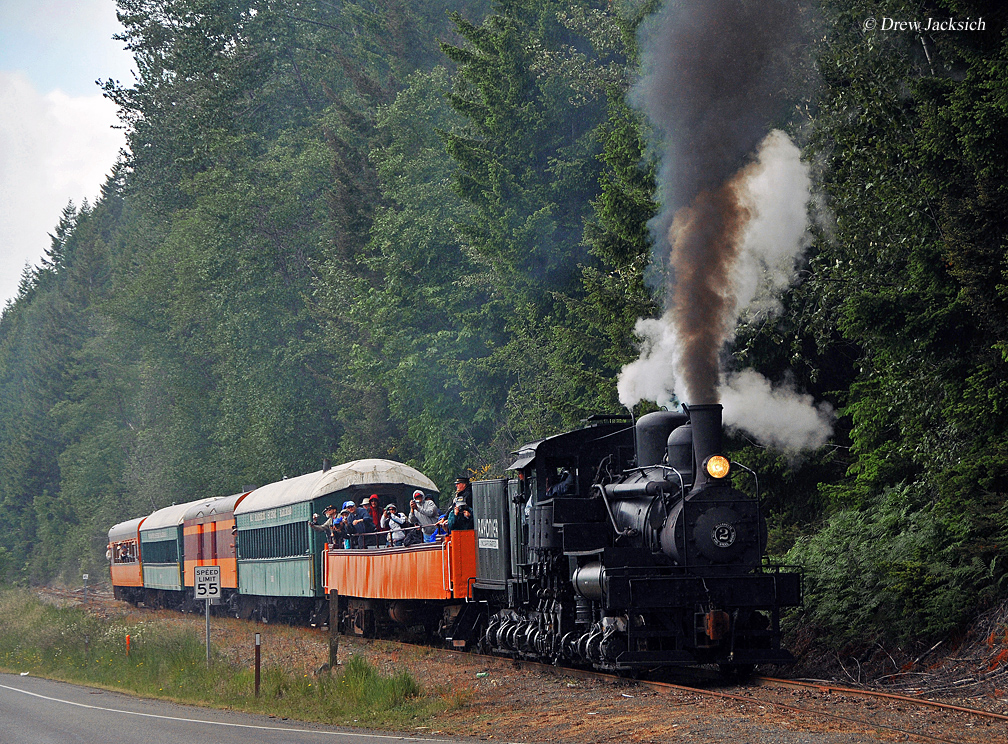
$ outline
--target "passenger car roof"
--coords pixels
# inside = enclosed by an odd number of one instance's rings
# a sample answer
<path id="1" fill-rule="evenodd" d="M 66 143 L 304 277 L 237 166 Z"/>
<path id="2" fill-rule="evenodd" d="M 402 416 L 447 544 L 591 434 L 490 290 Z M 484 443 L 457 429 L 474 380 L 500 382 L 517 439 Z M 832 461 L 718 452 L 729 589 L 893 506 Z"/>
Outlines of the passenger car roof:
<path id="1" fill-rule="evenodd" d="M 169 506 L 156 511 L 149 516 L 144 522 L 141 528 L 143 532 L 160 528 L 172 526 L 176 527 L 182 523 L 184 515 L 188 509 L 194 505 L 205 503 L 207 499 L 197 499 L 197 500 Z"/>
<path id="2" fill-rule="evenodd" d="M 241 493 L 208 499 L 198 501 L 187 510 L 183 516 L 183 521 L 213 514 L 226 513 L 232 512 L 237 502 L 249 492 L 247 491 Z"/>
<path id="3" fill-rule="evenodd" d="M 141 517 L 122 522 L 115 525 L 109 530 L 108 536 L 109 542 L 120 541 L 130 539 L 136 539 L 140 525 L 147 517 Z"/>
<path id="4" fill-rule="evenodd" d="M 352 461 L 324 470 L 317 471 L 266 485 L 252 491 L 235 509 L 235 515 L 309 501 L 356 486 L 401 485 L 423 490 L 430 493 L 439 493 L 438 487 L 426 476 L 412 467 L 395 461 L 371 458 Z"/>

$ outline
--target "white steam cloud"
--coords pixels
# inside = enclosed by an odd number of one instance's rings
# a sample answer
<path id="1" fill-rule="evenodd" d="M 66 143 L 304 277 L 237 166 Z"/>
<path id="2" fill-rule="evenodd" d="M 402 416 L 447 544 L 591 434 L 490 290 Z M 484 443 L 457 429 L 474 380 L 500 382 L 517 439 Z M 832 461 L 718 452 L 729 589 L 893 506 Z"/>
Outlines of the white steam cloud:
<path id="1" fill-rule="evenodd" d="M 752 215 L 745 229 L 740 254 L 732 273 L 732 282 L 736 300 L 735 319 L 744 314 L 777 314 L 781 311 L 780 294 L 794 282 L 802 256 L 809 243 L 807 207 L 811 197 L 810 167 L 801 161 L 801 152 L 784 132 L 773 129 L 762 142 L 755 162 L 748 173 L 742 200 Z"/>
<path id="2" fill-rule="evenodd" d="M 800 393 L 788 381 L 775 387 L 763 376 L 751 369 L 730 374 L 722 383 L 719 391 L 724 409 L 723 418 L 726 427 L 746 431 L 764 445 L 787 452 L 824 446 L 832 433 L 834 409 L 826 402 L 816 404 L 811 395 Z"/>
<path id="3" fill-rule="evenodd" d="M 623 367 L 617 378 L 617 390 L 620 402 L 629 407 L 641 400 L 649 400 L 668 406 L 674 402 L 677 389 L 683 390 L 683 383 L 676 375 L 678 356 L 681 347 L 677 344 L 672 320 L 667 315 L 660 319 L 638 319 L 633 332 L 640 338 L 640 358 Z"/>
<path id="4" fill-rule="evenodd" d="M 807 210 L 812 191 L 809 166 L 801 161 L 799 150 L 785 133 L 774 129 L 761 143 L 755 161 L 746 168 L 740 199 L 750 216 L 743 232 L 741 249 L 730 273 L 734 301 L 730 327 L 743 315 L 763 314 L 772 315 L 780 312 L 780 293 L 793 283 L 809 240 Z M 752 369 L 721 377 L 718 393 L 724 407 L 724 419 L 727 426 L 746 431 L 765 445 L 790 452 L 822 446 L 831 435 L 834 410 L 827 403 L 816 404 L 811 396 L 798 392 L 789 381 L 776 386 Z M 677 342 L 671 315 L 667 312 L 661 319 L 639 319 L 634 329 L 641 342 L 640 358 L 621 369 L 617 384 L 620 401 L 628 407 L 644 399 L 666 406 L 684 393 L 680 361 L 681 347 Z"/>

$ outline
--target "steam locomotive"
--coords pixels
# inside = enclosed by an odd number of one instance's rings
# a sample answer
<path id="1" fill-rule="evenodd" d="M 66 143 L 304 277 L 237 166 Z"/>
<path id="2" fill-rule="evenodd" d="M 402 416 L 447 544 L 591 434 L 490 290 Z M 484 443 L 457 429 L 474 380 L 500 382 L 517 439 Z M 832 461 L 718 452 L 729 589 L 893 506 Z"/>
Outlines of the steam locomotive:
<path id="1" fill-rule="evenodd" d="M 780 610 L 801 603 L 801 574 L 765 561 L 766 525 L 759 506 L 757 474 L 721 455 L 721 406 L 696 404 L 683 413 L 658 411 L 633 422 L 626 416 L 591 417 L 584 426 L 519 448 L 508 477 L 474 482 L 471 495 L 475 528 L 414 546 L 352 549 L 326 543 L 307 521 L 325 506 L 374 494 L 405 509 L 414 490 L 436 499 L 437 487 L 421 473 L 405 465 L 385 460 L 360 460 L 270 484 L 244 493 L 169 507 L 113 527 L 109 533 L 109 554 L 115 595 L 133 602 L 191 609 L 194 566 L 221 565 L 223 608 L 239 617 L 339 625 L 345 632 L 372 635 L 394 633 L 397 626 L 423 627 L 451 647 L 614 671 L 637 671 L 672 666 L 716 664 L 739 672 L 757 663 L 786 663 L 793 659 L 780 645 Z M 733 486 L 735 474 L 753 479 L 752 498 Z"/>
<path id="2" fill-rule="evenodd" d="M 661 411 L 642 416 L 633 426 L 624 418 L 594 417 L 584 427 L 522 447 L 510 467 L 517 477 L 474 483 L 478 573 L 472 599 L 487 609 L 479 644 L 491 652 L 619 671 L 683 665 L 719 664 L 737 672 L 759 663 L 786 663 L 794 659 L 780 645 L 780 610 L 801 603 L 801 574 L 765 562 L 766 524 L 760 508 L 756 473 L 722 456 L 721 405 L 694 405 L 682 413 Z M 735 473 L 752 479 L 755 497 L 750 497 L 732 485 Z"/>

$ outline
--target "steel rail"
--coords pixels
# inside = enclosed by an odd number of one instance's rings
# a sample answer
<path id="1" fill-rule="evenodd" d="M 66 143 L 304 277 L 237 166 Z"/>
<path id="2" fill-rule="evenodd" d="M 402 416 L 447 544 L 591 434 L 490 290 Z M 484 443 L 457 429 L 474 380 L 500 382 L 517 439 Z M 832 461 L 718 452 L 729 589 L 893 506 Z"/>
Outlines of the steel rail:
<path id="1" fill-rule="evenodd" d="M 640 683 L 658 690 L 667 689 L 728 699 L 764 706 L 774 706 L 783 710 L 813 715 L 851 723 L 871 729 L 882 729 L 902 734 L 906 736 L 937 742 L 941 744 L 961 744 L 961 742 L 926 733 L 904 729 L 884 723 L 873 722 L 829 712 L 772 701 L 737 694 L 679 685 L 671 683 L 651 682 L 644 681 Z"/>
<path id="2" fill-rule="evenodd" d="M 770 686 L 792 687 L 802 689 L 815 689 L 829 694 L 835 692 L 848 695 L 880 699 L 888 699 L 941 709 L 948 710 L 999 720 L 1008 721 L 1008 715 L 1000 714 L 983 710 L 950 704 L 913 696 L 832 685 L 827 683 L 792 680 L 768 677 L 755 677 L 756 682 Z"/>
<path id="3" fill-rule="evenodd" d="M 673 691 L 731 700 L 764 706 L 774 706 L 779 709 L 837 720 L 871 729 L 882 729 L 914 738 L 946 744 L 962 744 L 961 741 L 943 738 L 932 734 L 904 729 L 892 725 L 869 721 L 839 714 L 731 693 L 671 683 L 646 680 L 634 680 L 606 673 L 560 667 L 531 661 L 515 660 L 516 667 L 525 665 L 545 672 L 578 678 L 595 679 L 603 681 L 633 683 L 661 692 Z M 500 659 L 507 657 L 489 657 Z"/>

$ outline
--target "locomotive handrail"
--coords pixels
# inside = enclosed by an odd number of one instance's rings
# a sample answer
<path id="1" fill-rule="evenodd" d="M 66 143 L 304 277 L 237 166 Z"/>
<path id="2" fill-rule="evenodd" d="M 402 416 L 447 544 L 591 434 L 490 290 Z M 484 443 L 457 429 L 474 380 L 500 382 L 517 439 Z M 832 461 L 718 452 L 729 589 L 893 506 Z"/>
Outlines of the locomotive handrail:
<path id="1" fill-rule="evenodd" d="M 730 465 L 736 466 L 753 476 L 755 484 L 755 497 L 757 516 L 756 532 L 758 549 L 760 557 L 764 554 L 766 546 L 762 544 L 762 533 L 760 529 L 761 511 L 761 505 L 759 491 L 758 473 L 741 463 L 732 460 Z"/>
<path id="2" fill-rule="evenodd" d="M 592 488 L 598 489 L 614 530 L 617 534 L 617 538 L 634 534 L 635 530 L 628 528 L 625 530 L 620 530 L 615 520 L 612 510 L 605 493 L 605 487 L 600 484 L 595 484 Z"/>
<path id="3" fill-rule="evenodd" d="M 665 521 L 667 521 L 668 515 L 668 510 L 664 503 L 664 499 L 661 499 L 662 494 L 660 493 L 654 495 L 654 496 L 649 503 L 644 518 L 643 525 L 650 525 L 651 515 L 655 504 L 656 504 L 660 499 L 665 510 Z M 659 537 L 658 542 L 660 551 L 660 530 L 658 533 Z M 649 546 L 653 550 L 653 546 L 649 544 Z"/>
<path id="4" fill-rule="evenodd" d="M 755 494 L 755 498 L 758 503 L 759 499 L 759 488 L 758 477 L 757 473 L 743 464 L 733 460 L 730 462 L 732 466 L 736 466 L 740 468 L 754 477 L 756 493 Z"/>
<path id="5" fill-rule="evenodd" d="M 445 540 L 442 544 L 442 551 L 443 555 L 442 562 L 442 569 L 443 589 L 449 594 L 453 591 L 451 575 L 451 540 Z"/>
<path id="6" fill-rule="evenodd" d="M 669 470 L 673 473 L 679 478 L 680 484 L 680 498 L 685 498 L 685 481 L 683 475 L 676 469 L 670 466 L 662 465 L 661 466 L 664 476 L 664 471 Z"/>

